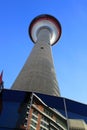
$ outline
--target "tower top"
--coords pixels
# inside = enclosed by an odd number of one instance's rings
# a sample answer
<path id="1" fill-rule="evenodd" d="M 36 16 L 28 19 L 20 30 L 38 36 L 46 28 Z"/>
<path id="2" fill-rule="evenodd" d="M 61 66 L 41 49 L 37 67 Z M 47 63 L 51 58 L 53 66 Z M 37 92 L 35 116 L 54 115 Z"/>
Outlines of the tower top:
<path id="1" fill-rule="evenodd" d="M 45 28 L 49 30 L 51 34 L 50 45 L 54 45 L 59 39 L 61 35 L 61 26 L 58 20 L 52 16 L 51 15 L 43 14 L 44 15 L 40 15 L 33 19 L 29 27 L 29 33 L 30 37 L 35 44 L 37 41 L 37 37 L 38 33 L 41 29 Z"/>

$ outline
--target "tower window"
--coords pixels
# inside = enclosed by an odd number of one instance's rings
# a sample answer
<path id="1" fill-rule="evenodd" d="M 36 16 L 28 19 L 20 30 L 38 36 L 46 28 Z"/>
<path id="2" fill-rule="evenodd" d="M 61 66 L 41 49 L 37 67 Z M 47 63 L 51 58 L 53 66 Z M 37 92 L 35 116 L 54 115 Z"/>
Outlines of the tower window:
<path id="1" fill-rule="evenodd" d="M 41 47 L 41 49 L 44 49 L 44 47 Z"/>

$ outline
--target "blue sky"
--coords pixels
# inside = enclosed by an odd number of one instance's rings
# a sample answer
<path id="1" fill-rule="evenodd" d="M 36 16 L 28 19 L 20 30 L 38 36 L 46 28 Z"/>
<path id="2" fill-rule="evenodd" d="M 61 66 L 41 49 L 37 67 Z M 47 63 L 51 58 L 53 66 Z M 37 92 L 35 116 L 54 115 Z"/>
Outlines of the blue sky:
<path id="1" fill-rule="evenodd" d="M 34 0 L 4 0 L 0 0 L 0 60 L 0 71 L 4 71 L 3 79 L 4 81 L 4 86 L 9 89 L 12 85 L 23 66 L 34 45 L 30 39 L 28 35 L 28 27 L 33 18 L 39 15 L 40 14 L 48 14 L 52 15 L 57 18 L 60 22 L 62 27 L 62 34 L 60 39 L 58 43 L 52 47 L 53 54 L 56 73 L 59 84 L 61 95 L 68 98 L 73 99 L 77 101 L 82 102 L 87 104 L 87 0 Z"/>

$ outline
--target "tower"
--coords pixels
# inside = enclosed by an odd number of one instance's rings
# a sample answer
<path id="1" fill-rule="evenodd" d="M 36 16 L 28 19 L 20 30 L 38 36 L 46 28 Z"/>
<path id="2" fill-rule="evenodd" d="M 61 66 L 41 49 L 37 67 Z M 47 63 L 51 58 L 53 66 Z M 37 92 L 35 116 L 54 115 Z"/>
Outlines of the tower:
<path id="1" fill-rule="evenodd" d="M 52 16 L 48 15 L 41 15 L 37 17 L 31 22 L 31 23 L 29 27 L 29 33 L 30 37 L 35 44 L 33 49 L 24 66 L 17 78 L 12 87 L 13 90 L 19 90 L 35 92 L 45 94 L 51 95 L 60 96 L 60 93 L 58 83 L 56 77 L 53 61 L 52 57 L 51 46 L 53 46 L 59 39 L 61 35 L 61 27 L 59 21 Z"/>

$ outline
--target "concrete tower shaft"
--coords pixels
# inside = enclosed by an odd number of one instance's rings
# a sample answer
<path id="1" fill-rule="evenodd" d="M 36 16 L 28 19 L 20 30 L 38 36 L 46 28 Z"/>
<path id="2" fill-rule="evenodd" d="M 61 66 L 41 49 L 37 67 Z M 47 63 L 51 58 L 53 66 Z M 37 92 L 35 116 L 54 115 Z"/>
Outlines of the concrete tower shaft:
<path id="1" fill-rule="evenodd" d="M 31 24 L 29 29 L 30 35 L 32 39 L 35 43 L 34 47 L 23 68 L 17 78 L 12 87 L 12 89 L 27 91 L 35 92 L 40 93 L 51 95 L 60 96 L 60 93 L 57 80 L 56 77 L 53 61 L 52 57 L 51 46 L 52 45 L 59 39 L 60 35 L 60 30 L 58 30 L 58 28 L 59 26 L 60 29 L 60 25 L 57 25 L 58 27 L 57 27 L 56 26 L 55 22 L 51 21 L 54 20 L 52 16 L 45 15 L 41 15 L 43 16 L 37 17 L 37 21 L 35 18 L 34 20 Z M 58 32 L 56 35 L 57 30 Z M 45 22 L 44 20 L 45 17 Z M 51 20 L 49 20 L 50 18 Z"/>

